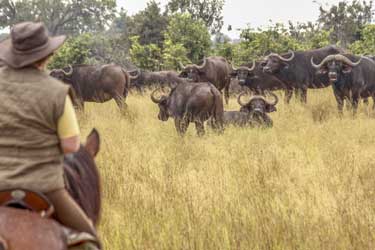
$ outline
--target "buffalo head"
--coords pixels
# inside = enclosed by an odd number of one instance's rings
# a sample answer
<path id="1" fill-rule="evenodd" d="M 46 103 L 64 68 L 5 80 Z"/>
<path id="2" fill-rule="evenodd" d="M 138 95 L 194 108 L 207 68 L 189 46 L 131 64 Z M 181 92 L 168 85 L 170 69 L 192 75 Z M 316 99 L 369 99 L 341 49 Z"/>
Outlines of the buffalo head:
<path id="1" fill-rule="evenodd" d="M 70 64 L 68 67 L 61 69 L 54 69 L 50 72 L 50 76 L 51 76 L 62 81 L 66 82 L 72 76 L 73 72 L 74 71 L 72 66 Z"/>
<path id="2" fill-rule="evenodd" d="M 275 53 L 273 53 L 267 56 L 262 64 L 264 72 L 272 74 L 280 72 L 282 69 L 290 67 L 289 66 L 289 62 L 290 62 L 295 58 L 295 54 L 292 50 L 288 52 L 292 54 L 288 58 Z"/>
<path id="3" fill-rule="evenodd" d="M 204 69 L 206 67 L 207 59 L 205 58 L 202 65 L 191 64 L 184 66 L 180 61 L 180 66 L 182 69 L 181 73 L 180 73 L 179 77 L 186 78 L 189 80 L 196 82 L 199 82 L 201 79 L 201 75 L 205 74 Z"/>
<path id="4" fill-rule="evenodd" d="M 256 65 L 255 60 L 254 60 L 251 67 L 243 66 L 237 68 L 232 65 L 232 71 L 231 75 L 232 77 L 236 77 L 238 80 L 240 85 L 243 86 L 245 85 L 248 80 L 253 78 L 257 76 L 254 74 L 254 70 Z"/>
<path id="5" fill-rule="evenodd" d="M 271 119 L 267 114 L 268 113 L 276 111 L 276 107 L 275 107 L 278 102 L 278 97 L 270 91 L 270 95 L 275 99 L 272 101 L 267 100 L 265 97 L 257 95 L 251 97 L 249 101 L 245 102 L 244 103 L 241 99 L 244 94 L 247 94 L 244 92 L 238 96 L 238 102 L 241 106 L 241 107 L 240 111 L 243 112 L 248 113 L 250 119 L 254 124 L 258 124 L 260 126 L 265 126 L 270 127 L 274 124 L 273 123 Z"/>
<path id="6" fill-rule="evenodd" d="M 335 54 L 337 55 L 330 55 L 324 58 L 319 64 L 315 64 L 314 62 L 314 58 L 311 58 L 311 63 L 313 67 L 317 70 L 317 74 L 328 74 L 328 77 L 331 83 L 335 83 L 341 80 L 339 79 L 344 75 L 350 74 L 352 70 L 352 68 L 359 65 L 362 59 L 362 57 L 358 62 L 354 62 L 349 59 L 349 58 L 345 56 L 340 54 Z"/>
<path id="7" fill-rule="evenodd" d="M 249 101 L 246 102 L 242 101 L 242 97 L 247 93 L 243 92 L 239 95 L 237 100 L 241 107 L 240 111 L 262 115 L 263 114 L 272 112 L 276 111 L 276 106 L 278 102 L 278 98 L 274 93 L 270 92 L 269 93 L 273 98 L 272 102 L 268 100 L 264 97 L 259 95 L 255 95 L 251 97 Z"/>
<path id="8" fill-rule="evenodd" d="M 158 104 L 159 110 L 158 119 L 162 121 L 167 121 L 171 115 L 169 109 L 169 94 L 167 95 L 162 95 L 162 96 L 158 98 L 155 96 L 156 92 L 160 91 L 160 88 L 158 88 L 151 93 L 151 99 L 154 103 Z"/>

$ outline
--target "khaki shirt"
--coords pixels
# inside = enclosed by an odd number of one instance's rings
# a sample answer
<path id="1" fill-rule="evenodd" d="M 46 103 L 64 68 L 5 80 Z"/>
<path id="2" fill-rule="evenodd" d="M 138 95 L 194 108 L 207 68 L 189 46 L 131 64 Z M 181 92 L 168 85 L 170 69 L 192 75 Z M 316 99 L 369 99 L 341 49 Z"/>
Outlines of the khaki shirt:
<path id="1" fill-rule="evenodd" d="M 64 188 L 63 165 L 63 155 L 60 148 L 60 141 L 57 134 L 57 123 L 63 112 L 65 100 L 68 93 L 69 87 L 51 77 L 46 73 L 33 68 L 27 68 L 16 70 L 5 66 L 0 69 L 0 190 L 15 188 L 24 188 L 45 193 L 59 189 Z"/>

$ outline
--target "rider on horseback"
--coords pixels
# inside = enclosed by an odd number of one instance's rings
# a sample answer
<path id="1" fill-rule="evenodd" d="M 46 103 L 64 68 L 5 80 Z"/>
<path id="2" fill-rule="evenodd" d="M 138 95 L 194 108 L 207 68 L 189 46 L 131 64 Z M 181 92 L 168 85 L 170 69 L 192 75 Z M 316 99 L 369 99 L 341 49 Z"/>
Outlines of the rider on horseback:
<path id="1" fill-rule="evenodd" d="M 25 189 L 39 192 L 46 195 L 55 208 L 55 216 L 58 221 L 65 226 L 80 232 L 85 232 L 96 236 L 96 231 L 92 223 L 81 208 L 72 198 L 65 189 L 63 167 L 63 155 L 78 151 L 80 145 L 79 128 L 72 102 L 68 94 L 70 88 L 46 74 L 46 67 L 48 60 L 53 54 L 65 41 L 66 36 L 48 37 L 48 31 L 43 23 L 24 22 L 14 26 L 11 31 L 11 38 L 0 43 L 0 60 L 6 65 L 0 69 L 0 190 L 19 189 Z"/>

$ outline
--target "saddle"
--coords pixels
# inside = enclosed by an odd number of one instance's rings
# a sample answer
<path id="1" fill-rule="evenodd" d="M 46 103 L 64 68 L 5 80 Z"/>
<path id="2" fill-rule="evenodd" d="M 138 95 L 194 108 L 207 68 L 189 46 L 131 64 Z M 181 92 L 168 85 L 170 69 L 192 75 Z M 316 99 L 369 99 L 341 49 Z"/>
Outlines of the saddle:
<path id="1" fill-rule="evenodd" d="M 29 190 L 23 189 L 14 189 L 8 190 L 0 191 L 0 207 L 7 207 L 27 210 L 39 214 L 43 218 L 51 218 L 54 212 L 54 208 L 53 206 L 46 196 L 41 193 Z M 63 234 L 64 234 L 67 241 L 67 245 L 69 250 L 89 249 L 89 250 L 94 249 L 92 250 L 98 249 L 94 243 L 97 240 L 89 234 L 85 233 L 79 233 L 65 227 L 61 226 Z M 7 250 L 7 242 L 0 236 L 0 250 Z"/>
<path id="2" fill-rule="evenodd" d="M 10 207 L 28 210 L 40 214 L 44 218 L 50 218 L 54 212 L 54 208 L 46 196 L 40 193 L 29 190 L 23 189 L 14 189 L 12 190 L 8 190 L 0 191 L 0 207 L 4 206 L 6 207 Z"/>

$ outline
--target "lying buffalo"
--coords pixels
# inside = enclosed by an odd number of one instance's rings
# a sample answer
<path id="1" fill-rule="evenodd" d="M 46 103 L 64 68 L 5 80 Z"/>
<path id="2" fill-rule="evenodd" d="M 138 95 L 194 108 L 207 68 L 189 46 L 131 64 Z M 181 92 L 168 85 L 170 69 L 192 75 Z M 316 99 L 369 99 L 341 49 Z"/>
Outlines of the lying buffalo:
<path id="1" fill-rule="evenodd" d="M 166 71 L 152 72 L 140 70 L 136 70 L 129 72 L 131 76 L 135 71 L 137 74 L 137 76 L 133 77 L 131 81 L 131 86 L 137 88 L 138 92 L 143 93 L 144 88 L 155 86 L 169 87 L 173 88 L 177 86 L 179 84 L 185 81 L 184 79 L 180 78 L 178 73 L 174 71 Z"/>
<path id="2" fill-rule="evenodd" d="M 231 70 L 231 66 L 224 57 L 212 56 L 213 57 L 208 57 L 204 59 L 202 65 L 198 65 L 192 64 L 187 66 L 180 64 L 182 71 L 180 74 L 181 77 L 187 78 L 192 81 L 197 82 L 209 82 L 216 86 L 216 88 L 220 91 L 224 89 L 224 94 L 226 103 L 228 103 L 229 99 L 230 76 Z"/>
<path id="3" fill-rule="evenodd" d="M 62 81 L 67 84 L 71 85 L 77 97 L 78 106 L 83 109 L 84 105 L 84 102 L 105 102 L 110 100 L 113 98 L 116 102 L 119 108 L 122 110 L 126 107 L 125 100 L 128 94 L 131 76 L 120 66 L 113 64 L 109 64 L 100 66 L 86 65 L 70 65 L 62 69 L 55 69 L 51 71 L 50 75 Z"/>
<path id="4" fill-rule="evenodd" d="M 198 136 L 202 136 L 205 132 L 204 127 L 204 122 L 210 118 L 213 119 L 214 129 L 221 133 L 223 129 L 223 104 L 220 92 L 210 83 L 202 83 L 188 82 L 179 85 L 175 88 L 172 89 L 168 95 L 163 95 L 159 98 L 155 97 L 155 93 L 160 90 L 157 89 L 151 93 L 151 100 L 159 106 L 159 111 L 158 118 L 162 121 L 167 121 L 169 117 L 173 117 L 175 121 L 175 126 L 178 133 L 183 136 L 186 132 L 190 122 L 194 122 L 195 123 Z"/>
<path id="5" fill-rule="evenodd" d="M 272 101 L 267 100 L 265 97 L 257 95 L 251 97 L 249 101 L 245 102 L 241 100 L 242 96 L 246 94 L 245 91 L 238 96 L 238 102 L 241 106 L 240 111 L 228 111 L 224 112 L 224 125 L 233 125 L 243 127 L 247 126 L 256 127 L 272 127 L 273 125 L 272 119 L 266 114 L 268 113 L 276 111 L 276 105 L 278 102 L 278 98 L 274 93 L 269 93 L 273 96 L 274 100 Z"/>
<path id="6" fill-rule="evenodd" d="M 253 62 L 241 65 L 240 67 L 236 67 L 232 66 L 232 71 L 231 76 L 237 78 L 240 85 L 245 86 L 254 93 L 258 95 L 264 95 L 265 91 L 280 90 L 285 90 L 285 95 L 287 104 L 289 102 L 293 92 L 293 88 L 282 82 L 276 77 L 270 74 L 264 73 L 263 70 L 262 63 L 258 61 L 253 61 Z"/>
<path id="7" fill-rule="evenodd" d="M 331 55 L 326 57 L 317 64 L 314 62 L 315 58 L 311 58 L 311 64 L 316 70 L 317 68 L 319 74 L 323 74 L 327 76 L 332 84 L 334 92 L 338 105 L 338 111 L 342 114 L 344 99 L 350 100 L 353 108 L 354 114 L 357 110 L 359 99 L 364 98 L 372 97 L 375 101 L 375 62 L 369 58 L 365 57 L 361 57 L 349 54 L 338 54 L 336 55 Z"/>
<path id="8" fill-rule="evenodd" d="M 276 77 L 282 82 L 285 83 L 288 88 L 296 90 L 300 96 L 302 102 L 307 102 L 307 88 L 324 88 L 329 86 L 330 84 L 329 80 L 326 75 L 317 75 L 315 69 L 311 66 L 310 61 L 313 56 L 318 61 L 323 60 L 326 56 L 334 54 L 343 53 L 342 49 L 335 46 L 328 46 L 323 48 L 305 51 L 290 52 L 286 54 L 281 55 L 273 53 L 266 57 L 263 66 L 263 71 Z"/>

